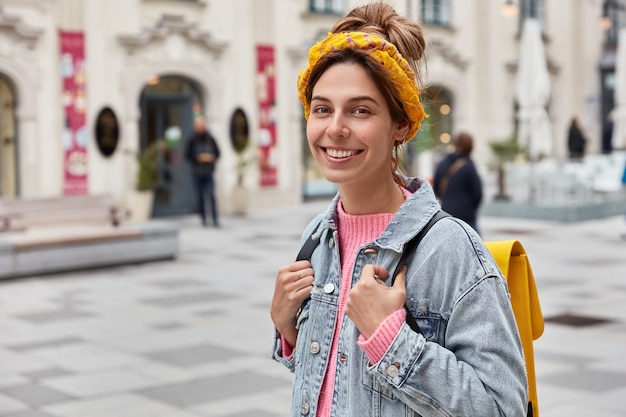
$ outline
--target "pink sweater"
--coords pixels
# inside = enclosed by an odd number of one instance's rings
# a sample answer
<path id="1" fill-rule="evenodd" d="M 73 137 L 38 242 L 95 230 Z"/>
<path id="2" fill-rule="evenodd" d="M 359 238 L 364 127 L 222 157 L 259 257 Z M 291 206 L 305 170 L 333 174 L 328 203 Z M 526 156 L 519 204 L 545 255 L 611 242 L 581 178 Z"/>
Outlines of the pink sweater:
<path id="1" fill-rule="evenodd" d="M 338 206 L 339 234 L 339 241 L 341 264 L 341 281 L 335 330 L 332 341 L 328 366 L 321 389 L 317 413 L 318 417 L 330 416 L 334 386 L 337 361 L 337 345 L 345 310 L 348 293 L 351 288 L 351 280 L 356 254 L 360 246 L 376 239 L 384 230 L 394 215 L 389 213 L 356 216 L 345 213 L 340 202 Z M 364 351 L 371 363 L 377 363 L 382 357 L 396 336 L 405 319 L 405 309 L 399 309 L 382 323 L 369 340 L 360 335 L 358 344 Z"/>

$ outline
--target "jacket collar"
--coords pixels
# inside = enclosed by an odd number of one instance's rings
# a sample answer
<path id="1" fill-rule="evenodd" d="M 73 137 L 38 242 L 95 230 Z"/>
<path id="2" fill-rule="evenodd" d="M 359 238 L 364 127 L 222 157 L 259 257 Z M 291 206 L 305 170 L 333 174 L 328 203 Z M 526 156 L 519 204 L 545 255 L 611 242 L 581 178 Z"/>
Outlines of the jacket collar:
<path id="1" fill-rule="evenodd" d="M 400 252 L 406 243 L 413 237 L 418 234 L 436 212 L 440 210 L 440 206 L 428 181 L 420 178 L 403 178 L 405 188 L 411 192 L 412 194 L 398 210 L 387 227 L 375 242 L 380 247 Z M 337 228 L 337 207 L 340 197 L 337 193 L 332 200 L 326 212 L 322 218 L 320 225 L 316 234 L 321 234 L 323 230 L 328 229 L 335 231 Z"/>

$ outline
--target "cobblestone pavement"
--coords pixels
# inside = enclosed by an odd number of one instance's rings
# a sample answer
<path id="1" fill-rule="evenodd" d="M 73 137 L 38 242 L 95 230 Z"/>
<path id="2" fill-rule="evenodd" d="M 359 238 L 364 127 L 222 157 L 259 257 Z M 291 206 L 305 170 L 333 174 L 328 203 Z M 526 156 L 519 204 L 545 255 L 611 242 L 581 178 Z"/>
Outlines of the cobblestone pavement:
<path id="1" fill-rule="evenodd" d="M 277 417 L 289 414 L 291 373 L 270 359 L 273 329 L 268 313 L 276 270 L 295 256 L 301 231 L 314 214 L 326 208 L 326 201 L 293 207 L 254 212 L 245 217 L 224 217 L 221 229 L 199 227 L 197 217 L 170 218 L 181 226 L 180 255 L 177 260 L 4 281 L 0 285 L 0 417 Z M 626 241 L 619 239 L 625 220 L 622 216 L 576 223 L 565 223 L 482 217 L 481 227 L 485 240 L 519 239 L 527 250 L 536 277 L 546 324 L 544 335 L 534 345 L 541 417 L 626 416 L 626 375 Z"/>

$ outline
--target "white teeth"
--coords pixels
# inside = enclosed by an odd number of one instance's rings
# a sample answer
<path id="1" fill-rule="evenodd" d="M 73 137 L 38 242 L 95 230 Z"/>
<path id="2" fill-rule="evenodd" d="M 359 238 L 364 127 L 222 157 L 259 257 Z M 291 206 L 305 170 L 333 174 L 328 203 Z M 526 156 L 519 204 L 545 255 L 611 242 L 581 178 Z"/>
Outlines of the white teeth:
<path id="1" fill-rule="evenodd" d="M 335 158 L 346 158 L 356 154 L 356 152 L 347 150 L 342 150 L 326 149 L 327 154 L 332 157 Z"/>

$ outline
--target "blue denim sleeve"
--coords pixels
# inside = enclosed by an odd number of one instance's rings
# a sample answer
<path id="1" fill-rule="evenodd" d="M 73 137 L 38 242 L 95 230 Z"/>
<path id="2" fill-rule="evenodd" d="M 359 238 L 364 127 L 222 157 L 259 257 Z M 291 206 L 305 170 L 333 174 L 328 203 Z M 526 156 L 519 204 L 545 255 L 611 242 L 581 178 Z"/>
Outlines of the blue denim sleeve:
<path id="1" fill-rule="evenodd" d="M 419 267 L 420 273 L 430 275 L 427 279 L 436 283 L 425 293 L 445 324 L 436 329 L 428 329 L 422 334 L 417 334 L 405 324 L 382 359 L 368 369 L 385 389 L 390 389 L 396 397 L 422 416 L 447 416 L 468 415 L 486 417 L 525 416 L 527 404 L 527 384 L 525 366 L 520 340 L 505 281 L 490 257 L 480 255 L 488 252 L 479 239 L 464 239 L 447 226 L 439 224 L 433 228 L 418 250 L 423 250 Z M 407 280 L 407 295 L 414 291 L 424 291 L 418 276 L 417 283 Z M 454 259 L 457 261 L 442 263 L 442 259 Z M 442 292 L 446 294 L 440 300 L 435 297 Z"/>

